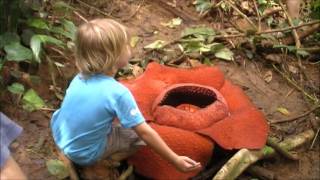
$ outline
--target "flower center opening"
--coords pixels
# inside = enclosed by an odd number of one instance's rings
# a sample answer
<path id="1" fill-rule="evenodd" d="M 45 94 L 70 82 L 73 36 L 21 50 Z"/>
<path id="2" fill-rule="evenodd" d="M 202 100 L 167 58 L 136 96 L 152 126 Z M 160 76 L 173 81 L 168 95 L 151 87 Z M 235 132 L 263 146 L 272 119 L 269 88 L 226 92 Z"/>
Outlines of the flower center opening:
<path id="1" fill-rule="evenodd" d="M 216 93 L 214 91 L 204 87 L 198 86 L 186 85 L 184 86 L 178 86 L 167 90 L 163 97 L 160 101 L 159 104 L 160 106 L 165 105 L 173 106 L 174 107 L 178 107 L 176 106 L 187 104 L 196 106 L 200 108 L 204 108 L 209 105 L 215 102 L 217 99 Z"/>

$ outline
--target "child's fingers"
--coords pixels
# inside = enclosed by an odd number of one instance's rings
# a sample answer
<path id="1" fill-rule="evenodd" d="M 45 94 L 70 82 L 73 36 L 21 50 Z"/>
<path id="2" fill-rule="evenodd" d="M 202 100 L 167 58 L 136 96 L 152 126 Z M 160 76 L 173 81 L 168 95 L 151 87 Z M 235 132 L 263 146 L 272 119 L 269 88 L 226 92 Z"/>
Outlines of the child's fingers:
<path id="1" fill-rule="evenodd" d="M 193 166 L 190 164 L 190 167 L 187 168 L 187 171 L 192 171 L 197 170 L 201 168 L 201 165 L 200 164 Z"/>
<path id="2" fill-rule="evenodd" d="M 197 162 L 193 160 L 188 157 L 186 157 L 185 160 L 187 162 L 193 166 L 193 167 L 196 166 L 201 166 L 200 162 Z"/>

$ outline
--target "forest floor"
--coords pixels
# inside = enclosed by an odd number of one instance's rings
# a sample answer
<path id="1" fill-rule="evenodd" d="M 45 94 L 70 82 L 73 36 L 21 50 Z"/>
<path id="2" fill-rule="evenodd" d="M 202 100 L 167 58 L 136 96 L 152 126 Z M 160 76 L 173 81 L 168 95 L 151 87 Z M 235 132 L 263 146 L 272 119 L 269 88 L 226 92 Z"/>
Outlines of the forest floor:
<path id="1" fill-rule="evenodd" d="M 218 66 L 224 72 L 226 77 L 243 89 L 253 102 L 264 114 L 270 124 L 270 136 L 282 139 L 302 132 L 313 127 L 310 120 L 320 118 L 314 113 L 283 123 L 273 123 L 278 120 L 295 117 L 310 110 L 312 106 L 299 90 L 288 83 L 284 77 L 274 70 L 270 62 L 261 56 L 255 56 L 250 60 L 241 50 L 234 50 L 234 61 L 226 61 L 215 58 L 209 59 L 213 66 Z M 139 37 L 139 41 L 133 50 L 135 61 L 160 58 L 160 55 L 143 49 L 144 46 L 158 39 L 169 41 L 178 38 L 184 28 L 199 25 L 205 25 L 216 29 L 226 27 L 223 21 L 210 15 L 195 21 L 183 21 L 181 25 L 173 29 L 164 26 L 159 22 L 167 22 L 177 16 L 161 6 L 155 1 L 138 1 L 113 1 L 109 4 L 98 1 L 91 5 L 105 12 L 110 12 L 109 15 L 127 26 L 131 34 Z M 22 126 L 24 130 L 21 136 L 11 146 L 13 155 L 22 169 L 30 179 L 57 179 L 48 172 L 46 165 L 47 160 L 59 158 L 52 138 L 49 125 L 52 111 L 48 110 L 43 110 L 32 112 L 27 112 L 19 105 L 14 104 L 9 93 L 1 98 L 3 112 Z M 320 138 L 319 136 L 311 150 L 310 148 L 311 142 L 296 150 L 300 160 L 294 161 L 278 156 L 271 159 L 260 161 L 257 164 L 271 171 L 280 179 L 320 179 Z M 48 63 L 44 62 L 40 66 L 37 73 L 41 78 L 41 83 L 33 87 L 43 99 L 54 108 L 59 108 L 60 101 L 49 87 L 53 84 L 49 75 Z M 74 60 L 70 54 L 65 58 L 52 53 L 52 59 L 65 65 L 56 74 L 57 85 L 64 92 L 69 82 L 77 72 L 74 64 Z M 319 87 L 320 77 L 319 63 L 315 65 L 302 59 L 303 66 L 308 70 L 305 71 L 307 78 Z M 106 16 L 100 13 L 93 8 L 89 8 L 81 3 L 76 3 L 77 10 L 84 18 L 89 19 Z M 198 14 L 190 1 L 178 1 L 176 8 L 192 17 L 198 18 Z M 196 61 L 192 58 L 188 58 L 178 67 L 193 67 L 199 65 L 201 61 Z M 251 175 L 243 174 L 238 179 L 253 179 Z M 75 14 L 73 18 L 77 26 L 82 20 Z M 279 107 L 283 107 L 290 112 L 286 115 L 279 111 Z M 134 69 L 134 77 L 142 73 L 141 69 Z M 169 59 L 178 58 L 167 54 Z M 272 79 L 266 80 L 266 76 Z M 295 62 L 292 58 L 288 60 Z"/>

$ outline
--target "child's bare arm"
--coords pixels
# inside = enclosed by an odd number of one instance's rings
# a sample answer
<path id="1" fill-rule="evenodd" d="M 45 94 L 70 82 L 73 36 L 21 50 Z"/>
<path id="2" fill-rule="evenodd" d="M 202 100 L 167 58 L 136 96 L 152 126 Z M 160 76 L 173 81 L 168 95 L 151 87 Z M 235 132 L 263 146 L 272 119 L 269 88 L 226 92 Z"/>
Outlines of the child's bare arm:
<path id="1" fill-rule="evenodd" d="M 158 134 L 156 131 L 151 128 L 146 122 L 140 124 L 133 128 L 138 135 L 142 139 L 155 151 L 162 157 L 167 160 L 171 163 L 179 170 L 183 172 L 187 172 L 199 169 L 201 166 L 201 164 L 185 156 L 179 156 L 168 147 L 168 146 Z"/>
<path id="2" fill-rule="evenodd" d="M 26 177 L 17 163 L 12 157 L 11 154 L 2 168 L 1 167 L 0 174 L 0 179 L 14 179 L 27 180 L 27 177 Z"/>

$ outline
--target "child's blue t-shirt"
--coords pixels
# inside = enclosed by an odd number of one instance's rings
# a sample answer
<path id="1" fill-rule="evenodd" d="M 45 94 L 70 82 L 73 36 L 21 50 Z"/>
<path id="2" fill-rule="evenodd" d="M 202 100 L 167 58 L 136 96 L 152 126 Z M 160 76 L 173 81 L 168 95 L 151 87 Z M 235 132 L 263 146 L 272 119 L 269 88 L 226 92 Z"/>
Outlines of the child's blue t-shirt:
<path id="1" fill-rule="evenodd" d="M 145 121 L 130 91 L 124 86 L 111 77 L 100 74 L 92 76 L 85 80 L 79 73 L 72 81 L 68 88 L 60 109 L 59 109 L 52 115 L 51 126 L 54 140 L 63 153 L 76 163 L 82 165 L 89 165 L 97 161 L 103 154 L 106 148 L 107 142 L 107 135 L 111 132 L 112 122 L 115 117 L 117 117 L 124 128 L 131 128 Z"/>

